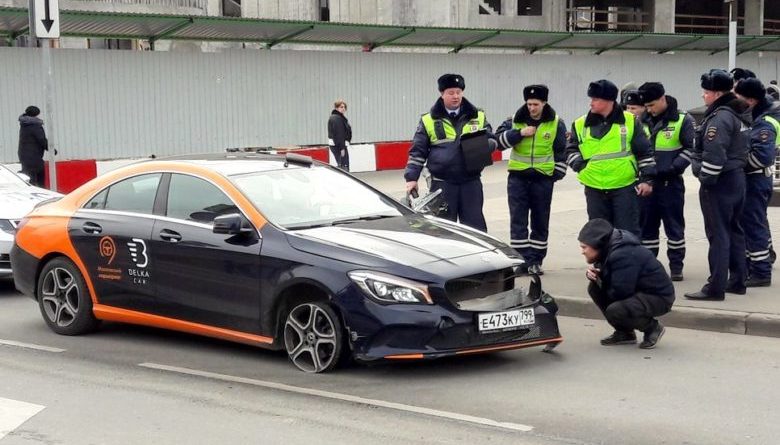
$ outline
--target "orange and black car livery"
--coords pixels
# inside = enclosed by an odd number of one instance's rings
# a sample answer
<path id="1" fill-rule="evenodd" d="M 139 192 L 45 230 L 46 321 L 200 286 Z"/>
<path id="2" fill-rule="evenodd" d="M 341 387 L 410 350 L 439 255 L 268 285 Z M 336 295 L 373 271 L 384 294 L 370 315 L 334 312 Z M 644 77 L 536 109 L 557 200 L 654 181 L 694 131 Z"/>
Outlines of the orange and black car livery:
<path id="1" fill-rule="evenodd" d="M 287 351 L 293 363 L 303 371 L 320 372 L 333 369 L 341 359 L 351 357 L 361 360 L 429 358 L 560 343 L 554 300 L 542 291 L 537 277 L 527 289 L 515 285 L 521 258 L 504 243 L 468 227 L 415 213 L 346 173 L 300 156 L 245 155 L 227 154 L 144 162 L 121 168 L 95 179 L 57 201 L 38 207 L 20 222 L 11 256 L 17 289 L 37 300 L 45 322 L 56 332 L 70 336 L 94 330 L 100 320 L 149 325 Z"/>

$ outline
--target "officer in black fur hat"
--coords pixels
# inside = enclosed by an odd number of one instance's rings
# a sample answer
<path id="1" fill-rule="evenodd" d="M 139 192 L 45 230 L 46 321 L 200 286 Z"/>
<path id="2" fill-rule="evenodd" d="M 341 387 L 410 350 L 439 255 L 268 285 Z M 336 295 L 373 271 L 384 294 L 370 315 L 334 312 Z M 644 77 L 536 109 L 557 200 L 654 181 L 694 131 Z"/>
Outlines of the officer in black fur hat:
<path id="1" fill-rule="evenodd" d="M 644 103 L 641 94 L 641 92 L 637 89 L 625 91 L 624 98 L 625 110 L 631 113 L 636 117 L 640 117 L 645 110 Z"/>

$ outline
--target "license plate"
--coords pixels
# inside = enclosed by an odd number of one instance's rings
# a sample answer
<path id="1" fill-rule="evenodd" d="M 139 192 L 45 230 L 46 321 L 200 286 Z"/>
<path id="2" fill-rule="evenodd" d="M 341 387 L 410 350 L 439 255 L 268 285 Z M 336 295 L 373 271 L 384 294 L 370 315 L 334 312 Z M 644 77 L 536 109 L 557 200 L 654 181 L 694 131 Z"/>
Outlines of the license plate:
<path id="1" fill-rule="evenodd" d="M 478 331 L 483 332 L 498 330 L 507 330 L 523 326 L 535 324 L 535 316 L 533 308 L 520 309 L 500 312 L 484 313 L 478 315 Z"/>

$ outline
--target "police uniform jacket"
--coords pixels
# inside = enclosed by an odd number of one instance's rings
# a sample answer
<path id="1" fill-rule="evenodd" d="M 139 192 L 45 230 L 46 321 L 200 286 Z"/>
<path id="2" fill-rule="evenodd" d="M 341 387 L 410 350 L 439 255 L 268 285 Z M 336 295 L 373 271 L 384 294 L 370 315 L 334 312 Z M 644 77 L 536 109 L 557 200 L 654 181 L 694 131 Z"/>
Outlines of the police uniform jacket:
<path id="1" fill-rule="evenodd" d="M 703 186 L 711 186 L 716 184 L 720 174 L 737 169 L 742 169 L 746 166 L 749 141 L 749 128 L 751 117 L 747 110 L 747 104 L 732 93 L 727 93 L 711 104 L 705 112 L 705 116 L 697 132 L 696 145 L 692 159 L 692 169 L 694 174 Z"/>
<path id="2" fill-rule="evenodd" d="M 766 97 L 754 107 L 752 111 L 753 123 L 751 132 L 750 145 L 745 170 L 747 174 L 771 174 L 769 168 L 774 164 L 777 153 L 778 131 L 778 123 L 780 123 L 780 103 L 772 101 L 770 97 Z"/>
<path id="3" fill-rule="evenodd" d="M 448 120 L 455 129 L 456 136 L 454 140 L 443 144 L 432 144 L 422 119 L 420 121 L 412 141 L 409 153 L 409 158 L 404 175 L 406 181 L 417 181 L 425 164 L 434 178 L 456 183 L 464 183 L 480 177 L 480 172 L 468 173 L 460 146 L 460 137 L 466 124 L 473 119 L 477 119 L 479 110 L 463 97 L 459 113 L 453 121 L 443 104 L 443 100 L 439 98 L 430 110 L 431 117 L 434 121 L 441 120 Z M 497 147 L 490 123 L 485 119 L 484 126 L 492 148 Z"/>
<path id="4" fill-rule="evenodd" d="M 555 111 L 548 103 L 543 108 L 541 116 L 539 120 L 532 119 L 526 105 L 524 105 L 518 109 L 513 117 L 506 120 L 500 125 L 496 132 L 496 139 L 500 150 L 511 150 L 524 139 L 520 129 L 516 129 L 517 124 L 523 124 L 526 126 L 533 126 L 538 128 L 542 123 L 552 122 L 556 119 L 557 115 Z M 566 127 L 564 121 L 558 117 L 556 133 L 553 143 L 554 169 L 551 177 L 555 180 L 562 179 L 566 173 L 565 153 L 566 145 Z M 524 170 L 515 173 L 530 177 L 546 177 L 542 173 L 532 167 Z"/>
<path id="5" fill-rule="evenodd" d="M 690 164 L 694 148 L 695 132 L 695 122 L 690 114 L 679 111 L 677 101 L 674 97 L 666 95 L 667 109 L 662 115 L 656 117 L 647 112 L 642 113 L 641 120 L 649 131 L 649 140 L 654 150 L 658 179 L 668 179 L 682 174 Z M 675 131 L 670 126 L 674 127 L 680 118 L 680 114 L 684 114 L 679 134 L 680 149 L 671 151 L 658 150 L 655 145 L 658 137 L 672 136 Z"/>
<path id="6" fill-rule="evenodd" d="M 642 246 L 638 238 L 630 232 L 618 229 L 614 229 L 607 245 L 600 250 L 601 254 L 598 262 L 595 266 L 600 269 L 600 286 L 610 300 L 615 301 L 626 299 L 641 294 L 647 294 L 660 297 L 671 307 L 675 297 L 675 291 L 670 278 L 663 267 L 650 250 Z"/>
<path id="7" fill-rule="evenodd" d="M 653 150 L 647 138 L 642 129 L 641 123 L 637 117 L 634 124 L 635 130 L 630 141 L 630 148 L 636 160 L 639 171 L 639 181 L 651 183 L 656 175 L 656 166 L 653 154 Z M 624 125 L 627 120 L 622 109 L 616 103 L 612 112 L 605 118 L 601 115 L 590 112 L 585 116 L 585 126 L 590 129 L 590 134 L 596 138 L 604 137 L 611 129 L 614 124 Z M 576 128 L 576 124 L 572 124 L 570 136 L 566 149 L 566 162 L 575 172 L 579 172 L 587 166 L 588 161 L 584 159 L 580 151 Z"/>

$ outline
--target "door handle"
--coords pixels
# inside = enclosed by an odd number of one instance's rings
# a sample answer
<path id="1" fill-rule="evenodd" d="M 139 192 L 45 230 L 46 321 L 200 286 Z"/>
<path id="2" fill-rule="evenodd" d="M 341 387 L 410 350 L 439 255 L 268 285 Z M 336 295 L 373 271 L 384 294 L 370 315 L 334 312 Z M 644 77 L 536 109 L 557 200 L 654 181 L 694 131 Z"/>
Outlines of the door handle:
<path id="1" fill-rule="evenodd" d="M 85 233 L 94 234 L 100 234 L 102 231 L 102 227 L 98 224 L 91 222 L 86 222 L 82 225 L 82 229 Z"/>
<path id="2" fill-rule="evenodd" d="M 177 232 L 171 230 L 165 229 L 163 229 L 159 234 L 160 238 L 166 241 L 173 243 L 179 242 L 182 238 L 182 236 Z"/>

